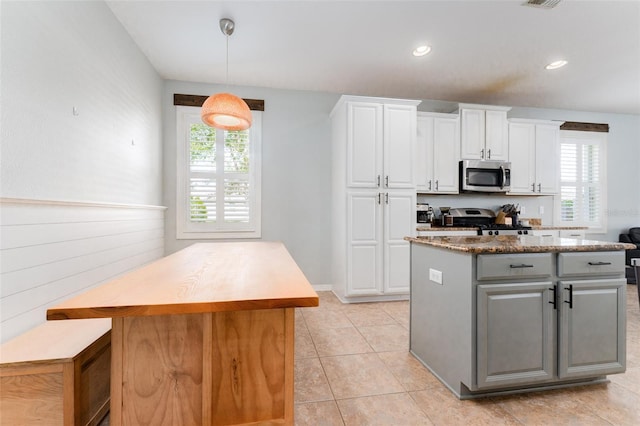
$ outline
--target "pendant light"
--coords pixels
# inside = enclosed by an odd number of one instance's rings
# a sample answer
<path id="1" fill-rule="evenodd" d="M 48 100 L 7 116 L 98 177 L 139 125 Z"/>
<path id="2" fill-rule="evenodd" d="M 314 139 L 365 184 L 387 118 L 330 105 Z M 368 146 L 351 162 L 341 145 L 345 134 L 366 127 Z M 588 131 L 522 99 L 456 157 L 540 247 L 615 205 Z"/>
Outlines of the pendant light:
<path id="1" fill-rule="evenodd" d="M 230 93 L 217 93 L 208 97 L 203 104 L 201 110 L 201 118 L 203 122 L 209 126 L 225 130 L 246 130 L 251 126 L 252 118 L 250 110 L 246 102 L 242 99 Z M 220 19 L 220 28 L 222 32 L 226 37 L 226 83 L 228 86 L 228 69 L 229 65 L 228 54 L 229 50 L 228 46 L 229 36 L 233 33 L 235 25 L 233 21 L 226 18 Z"/>

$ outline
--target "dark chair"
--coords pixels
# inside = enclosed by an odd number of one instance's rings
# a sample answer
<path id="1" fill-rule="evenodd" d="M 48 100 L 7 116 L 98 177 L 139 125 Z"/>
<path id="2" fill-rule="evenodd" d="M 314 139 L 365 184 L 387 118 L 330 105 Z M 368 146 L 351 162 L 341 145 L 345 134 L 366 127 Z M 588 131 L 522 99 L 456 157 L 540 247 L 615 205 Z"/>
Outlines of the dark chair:
<path id="1" fill-rule="evenodd" d="M 619 235 L 619 241 L 626 243 L 634 244 L 637 247 L 634 249 L 630 249 L 626 250 L 625 257 L 625 264 L 631 267 L 631 259 L 636 258 L 640 258 L 640 227 L 634 227 L 629 229 L 628 233 Z M 632 268 L 627 268 L 627 277 L 628 283 L 638 282 L 633 275 L 635 275 Z"/>
<path id="2" fill-rule="evenodd" d="M 635 275 L 637 286 L 638 300 L 640 304 L 640 258 L 634 258 L 632 263 L 634 264 L 633 268 L 635 271 Z"/>

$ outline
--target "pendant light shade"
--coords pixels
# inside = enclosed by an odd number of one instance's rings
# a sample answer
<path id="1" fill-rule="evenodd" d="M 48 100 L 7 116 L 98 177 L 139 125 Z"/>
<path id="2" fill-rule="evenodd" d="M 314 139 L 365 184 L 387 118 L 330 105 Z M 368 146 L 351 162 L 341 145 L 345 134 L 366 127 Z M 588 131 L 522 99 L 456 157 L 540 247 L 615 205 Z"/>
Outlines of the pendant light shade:
<path id="1" fill-rule="evenodd" d="M 244 100 L 230 93 L 218 93 L 208 97 L 203 104 L 201 108 L 201 118 L 203 122 L 209 126 L 225 130 L 246 130 L 252 125 L 252 118 L 250 109 Z M 228 84 L 228 41 L 229 37 L 233 32 L 236 24 L 230 19 L 224 18 L 220 20 L 220 28 L 222 32 L 226 37 L 226 84 Z"/>
<path id="2" fill-rule="evenodd" d="M 209 126 L 225 130 L 246 130 L 252 125 L 252 118 L 250 109 L 244 100 L 230 93 L 218 93 L 208 97 L 203 104 L 201 110 L 201 117 L 203 122 Z"/>

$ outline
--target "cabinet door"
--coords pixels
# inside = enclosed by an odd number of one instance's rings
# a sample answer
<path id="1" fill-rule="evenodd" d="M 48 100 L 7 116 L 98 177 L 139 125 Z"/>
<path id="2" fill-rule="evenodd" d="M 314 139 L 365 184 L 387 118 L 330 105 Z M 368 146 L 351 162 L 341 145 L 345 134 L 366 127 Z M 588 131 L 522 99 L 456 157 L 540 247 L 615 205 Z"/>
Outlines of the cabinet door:
<path id="1" fill-rule="evenodd" d="M 412 222 L 415 214 L 416 197 L 414 191 L 390 191 L 383 195 L 384 199 L 384 294 L 409 293 L 410 283 L 410 243 L 403 239 L 407 236 L 412 236 L 416 233 Z"/>
<path id="2" fill-rule="evenodd" d="M 348 133 L 347 140 L 347 186 L 355 188 L 377 188 L 382 178 L 382 161 L 383 123 L 382 118 L 383 110 L 382 105 L 373 103 L 349 103 L 348 107 L 347 122 Z"/>
<path id="3" fill-rule="evenodd" d="M 509 123 L 509 136 L 511 171 L 511 194 L 534 194 L 535 172 L 535 125 L 528 123 Z"/>
<path id="4" fill-rule="evenodd" d="M 416 189 L 420 192 L 430 192 L 433 187 L 433 152 L 434 136 L 433 131 L 434 121 L 433 117 L 417 116 L 417 123 L 416 154 L 414 160 L 416 184 Z"/>
<path id="5" fill-rule="evenodd" d="M 384 106 L 384 184 L 385 188 L 399 188 L 414 189 L 415 187 L 413 171 L 414 151 L 417 130 L 416 121 L 416 108 L 413 106 L 385 105 Z"/>
<path id="6" fill-rule="evenodd" d="M 434 188 L 437 192 L 444 193 L 459 193 L 459 174 L 458 170 L 459 158 L 459 129 L 458 119 L 436 118 L 434 122 L 433 155 L 433 172 Z"/>
<path id="7" fill-rule="evenodd" d="M 553 294 L 551 282 L 536 282 L 523 284 L 493 284 L 477 286 L 477 320 L 476 324 L 477 340 L 477 388 L 535 383 L 554 379 L 555 363 L 555 317 L 552 302 Z"/>
<path id="8" fill-rule="evenodd" d="M 558 192 L 560 164 L 559 155 L 559 127 L 556 125 L 549 125 L 544 124 L 540 125 L 536 125 L 536 145 L 535 149 L 536 167 L 536 191 L 545 194 L 555 194 Z"/>
<path id="9" fill-rule="evenodd" d="M 462 159 L 483 159 L 485 140 L 485 110 L 462 109 L 460 117 L 461 123 L 461 146 L 460 155 Z"/>
<path id="10" fill-rule="evenodd" d="M 508 161 L 509 157 L 508 142 L 508 124 L 506 111 L 499 111 L 487 110 L 485 114 L 485 151 L 483 159 L 490 160 L 501 160 Z"/>
<path id="11" fill-rule="evenodd" d="M 626 279 L 604 279 L 602 280 L 590 280 L 560 281 L 558 287 L 562 293 L 561 298 L 559 344 L 559 369 L 558 374 L 560 378 L 569 378 L 590 377 L 621 372 L 625 371 L 626 332 L 625 315 L 626 303 L 625 299 Z"/>
<path id="12" fill-rule="evenodd" d="M 348 222 L 347 285 L 346 296 L 359 295 L 377 295 L 382 293 L 382 252 L 383 248 L 382 241 L 382 207 L 380 203 L 382 196 L 381 192 L 367 192 L 349 193 L 347 206 Z"/>

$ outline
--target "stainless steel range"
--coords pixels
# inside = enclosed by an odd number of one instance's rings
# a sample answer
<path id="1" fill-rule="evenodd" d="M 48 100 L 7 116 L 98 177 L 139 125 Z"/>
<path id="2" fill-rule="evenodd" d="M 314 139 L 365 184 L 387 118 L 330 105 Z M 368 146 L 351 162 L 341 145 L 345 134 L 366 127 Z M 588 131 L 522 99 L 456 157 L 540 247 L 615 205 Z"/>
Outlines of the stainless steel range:
<path id="1" fill-rule="evenodd" d="M 452 226 L 461 226 L 478 227 L 478 235 L 528 235 L 531 228 L 531 226 L 495 224 L 495 214 L 493 210 L 480 208 L 451 208 L 449 214 L 452 218 Z"/>
<path id="2" fill-rule="evenodd" d="M 528 226 L 517 225 L 513 226 L 514 225 L 494 224 L 488 225 L 480 225 L 478 231 L 478 235 L 528 235 L 532 227 Z"/>

